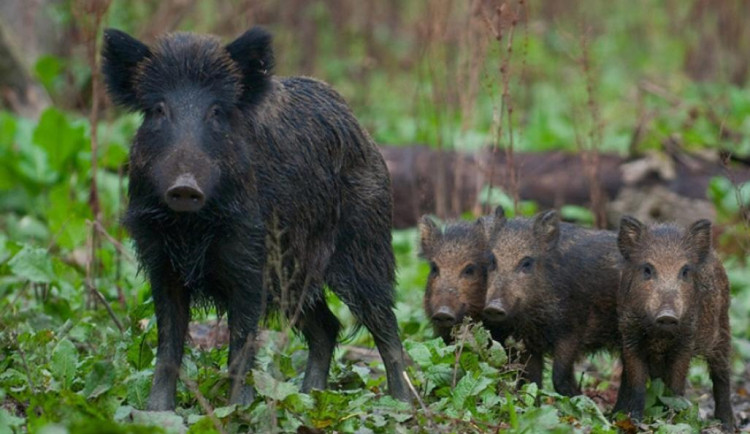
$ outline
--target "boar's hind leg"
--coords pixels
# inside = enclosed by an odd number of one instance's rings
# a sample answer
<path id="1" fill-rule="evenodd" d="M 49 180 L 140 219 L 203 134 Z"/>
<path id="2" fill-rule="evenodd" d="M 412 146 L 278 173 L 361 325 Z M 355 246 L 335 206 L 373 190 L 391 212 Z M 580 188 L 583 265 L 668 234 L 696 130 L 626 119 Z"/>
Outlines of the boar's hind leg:
<path id="1" fill-rule="evenodd" d="M 347 269 L 344 266 L 329 274 L 330 285 L 336 294 L 346 303 L 357 320 L 367 328 L 373 337 L 384 364 L 386 370 L 389 392 L 394 398 L 405 401 L 410 400 L 410 395 L 403 377 L 405 367 L 402 347 L 398 332 L 398 325 L 393 310 L 393 292 L 390 283 L 385 282 L 378 284 L 359 277 L 351 268 Z"/>
<path id="2" fill-rule="evenodd" d="M 713 385 L 713 392 L 715 404 L 715 417 L 721 420 L 723 429 L 730 432 L 733 431 L 733 412 L 730 399 L 731 392 L 730 379 L 729 352 L 730 344 L 726 338 L 715 351 L 707 359 L 711 378 Z"/>
<path id="3" fill-rule="evenodd" d="M 148 402 L 148 410 L 155 411 L 174 410 L 175 404 L 176 384 L 183 354 L 185 336 L 190 316 L 190 299 L 188 291 L 174 279 L 167 279 L 166 283 L 152 275 L 152 292 L 157 320 L 158 340 L 157 357 L 153 380 Z"/>
<path id="4" fill-rule="evenodd" d="M 262 304 L 260 296 L 252 297 L 257 294 L 253 291 L 247 291 L 242 298 L 236 297 L 228 307 L 227 311 L 230 336 L 228 365 L 231 384 L 229 404 L 247 405 L 253 402 L 254 396 L 253 388 L 246 383 L 246 374 L 253 367 L 255 351 L 255 343 Z"/>
<path id="5" fill-rule="evenodd" d="M 325 299 L 321 296 L 312 307 L 304 310 L 297 326 L 301 331 L 308 344 L 309 353 L 302 387 L 302 391 L 306 393 L 313 389 L 325 389 L 331 360 L 340 328 L 340 323 L 327 306 Z"/>
<path id="6" fill-rule="evenodd" d="M 411 397 L 403 377 L 405 369 L 402 346 L 398 333 L 398 327 L 396 318 L 390 306 L 373 306 L 364 301 L 364 308 L 358 318 L 372 334 L 386 369 L 389 392 L 394 398 L 404 401 L 409 401 Z"/>

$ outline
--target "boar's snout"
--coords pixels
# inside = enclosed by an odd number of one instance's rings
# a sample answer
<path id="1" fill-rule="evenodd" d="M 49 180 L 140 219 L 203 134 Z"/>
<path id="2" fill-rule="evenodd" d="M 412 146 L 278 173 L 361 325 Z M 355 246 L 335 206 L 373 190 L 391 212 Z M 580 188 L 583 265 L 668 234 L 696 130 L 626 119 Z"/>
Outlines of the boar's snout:
<path id="1" fill-rule="evenodd" d="M 665 308 L 660 310 L 657 314 L 655 319 L 657 326 L 665 330 L 670 330 L 677 326 L 679 322 L 677 315 L 673 309 Z"/>
<path id="2" fill-rule="evenodd" d="M 483 313 L 484 318 L 491 322 L 501 322 L 505 320 L 508 316 L 507 312 L 503 304 L 500 300 L 493 300 L 484 308 Z"/>
<path id="3" fill-rule="evenodd" d="M 441 306 L 432 316 L 431 318 L 433 322 L 439 325 L 448 326 L 455 324 L 456 320 L 456 315 L 453 309 L 447 306 Z"/>
<path id="4" fill-rule="evenodd" d="M 184 174 L 179 176 L 176 180 L 167 190 L 165 196 L 165 201 L 171 209 L 177 212 L 197 212 L 202 208 L 205 202 L 205 195 L 197 183 L 195 177 L 191 174 Z"/>

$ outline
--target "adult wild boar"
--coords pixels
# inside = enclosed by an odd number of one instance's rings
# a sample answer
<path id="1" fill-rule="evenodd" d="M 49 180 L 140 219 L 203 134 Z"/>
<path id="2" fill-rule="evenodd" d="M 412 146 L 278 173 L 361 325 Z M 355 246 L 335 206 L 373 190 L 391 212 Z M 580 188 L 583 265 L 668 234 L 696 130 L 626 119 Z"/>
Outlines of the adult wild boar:
<path id="1" fill-rule="evenodd" d="M 181 33 L 166 35 L 149 46 L 118 30 L 105 31 L 102 69 L 111 98 L 120 105 L 144 115 L 130 152 L 129 206 L 123 221 L 133 237 L 141 265 L 150 280 L 158 327 L 157 359 L 148 408 L 156 411 L 175 407 L 175 389 L 192 302 L 210 302 L 227 314 L 230 331 L 229 372 L 232 381 L 230 403 L 251 403 L 254 391 L 244 382 L 254 357 L 253 341 L 266 305 L 279 305 L 279 300 L 289 300 L 280 307 L 309 343 L 309 354 L 302 389 L 325 388 L 331 359 L 340 326 L 324 300 L 324 283 L 350 307 L 354 315 L 372 334 L 385 365 L 391 395 L 407 400 L 403 355 L 393 308 L 394 261 L 390 232 L 392 208 L 389 177 L 383 159 L 340 95 L 320 81 L 303 77 L 278 78 L 271 75 L 274 62 L 270 33 L 255 27 L 226 46 L 215 37 Z M 274 265 L 266 257 L 273 238 L 282 254 Z"/>

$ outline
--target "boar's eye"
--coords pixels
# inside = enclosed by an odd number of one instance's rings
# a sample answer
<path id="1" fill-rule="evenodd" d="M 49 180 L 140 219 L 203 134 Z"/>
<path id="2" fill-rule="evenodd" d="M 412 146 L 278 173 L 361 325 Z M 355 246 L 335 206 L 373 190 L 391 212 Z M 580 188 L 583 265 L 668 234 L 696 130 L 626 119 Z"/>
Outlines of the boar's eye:
<path id="1" fill-rule="evenodd" d="M 488 271 L 493 271 L 497 269 L 497 260 L 494 254 L 490 254 L 489 263 Z"/>
<path id="2" fill-rule="evenodd" d="M 167 108 L 165 103 L 163 102 L 159 102 L 153 107 L 152 112 L 156 118 L 164 118 L 167 114 Z"/>
<path id="3" fill-rule="evenodd" d="M 650 264 L 644 264 L 642 268 L 642 272 L 644 280 L 648 280 L 652 278 L 654 274 L 654 270 L 652 265 Z"/>
<path id="4" fill-rule="evenodd" d="M 473 264 L 469 264 L 463 269 L 462 274 L 467 277 L 473 277 L 476 273 L 476 266 Z"/>
<path id="5" fill-rule="evenodd" d="M 527 273 L 531 271 L 531 267 L 532 268 L 534 263 L 534 259 L 532 258 L 527 256 L 522 259 L 519 263 L 518 267 L 519 271 Z"/>
<path id="6" fill-rule="evenodd" d="M 223 115 L 223 111 L 219 105 L 215 104 L 209 108 L 209 109 L 207 114 L 209 119 L 216 120 L 220 119 Z"/>
<path id="7" fill-rule="evenodd" d="M 430 274 L 434 276 L 438 275 L 439 273 L 439 269 L 436 263 L 432 262 L 430 262 Z"/>
<path id="8" fill-rule="evenodd" d="M 686 265 L 682 267 L 679 274 L 681 279 L 685 280 L 689 278 L 691 271 L 691 267 L 688 265 Z"/>

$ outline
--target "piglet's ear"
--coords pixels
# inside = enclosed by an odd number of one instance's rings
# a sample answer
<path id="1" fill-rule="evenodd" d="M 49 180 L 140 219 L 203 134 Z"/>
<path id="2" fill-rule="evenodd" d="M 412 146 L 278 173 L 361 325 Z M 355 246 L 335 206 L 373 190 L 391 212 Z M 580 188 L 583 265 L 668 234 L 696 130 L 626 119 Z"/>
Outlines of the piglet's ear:
<path id="1" fill-rule="evenodd" d="M 128 109 L 133 110 L 140 108 L 134 80 L 139 63 L 151 56 L 151 51 L 146 45 L 124 32 L 113 29 L 106 29 L 104 33 L 104 45 L 102 51 L 102 69 L 108 93 L 115 103 Z"/>
<path id="2" fill-rule="evenodd" d="M 625 216 L 621 219 L 617 242 L 618 248 L 622 255 L 626 260 L 630 260 L 633 254 L 633 253 L 640 244 L 647 229 L 646 226 L 637 219 L 631 216 Z"/>
<path id="3" fill-rule="evenodd" d="M 420 235 L 420 255 L 423 257 L 427 257 L 431 256 L 435 246 L 440 240 L 442 236 L 442 233 L 435 223 L 429 216 L 425 215 L 419 220 L 418 227 Z"/>
<path id="4" fill-rule="evenodd" d="M 500 205 L 495 208 L 493 219 L 489 236 L 498 232 L 503 228 L 507 221 L 507 219 L 504 208 Z"/>
<path id="5" fill-rule="evenodd" d="M 475 229 L 479 231 L 485 240 L 489 240 L 491 236 L 494 225 L 494 217 L 490 216 L 482 216 L 477 219 L 475 223 Z"/>
<path id="6" fill-rule="evenodd" d="M 535 239 L 544 250 L 550 250 L 556 247 L 559 237 L 559 214 L 554 210 L 550 210 L 535 216 L 533 224 L 533 231 Z"/>
<path id="7" fill-rule="evenodd" d="M 712 245 L 711 222 L 708 220 L 703 219 L 695 222 L 688 228 L 683 238 L 683 244 L 686 249 L 694 255 L 694 258 L 697 263 L 701 263 L 707 258 L 711 251 Z"/>
<path id="8" fill-rule="evenodd" d="M 243 94 L 243 101 L 248 102 L 258 101 L 270 84 L 270 79 L 274 65 L 274 55 L 272 47 L 272 35 L 264 29 L 259 27 L 254 27 L 226 46 L 226 50 L 238 66 L 242 74 Z"/>

